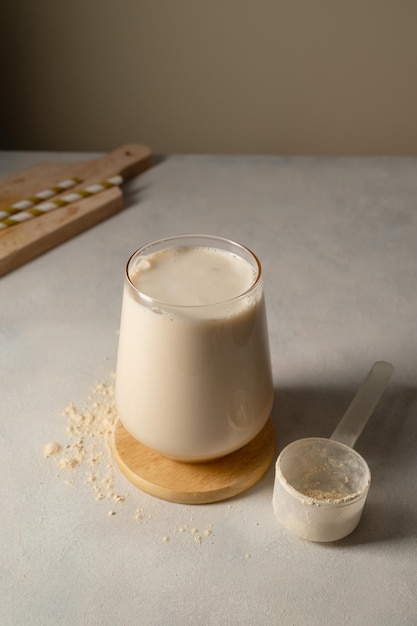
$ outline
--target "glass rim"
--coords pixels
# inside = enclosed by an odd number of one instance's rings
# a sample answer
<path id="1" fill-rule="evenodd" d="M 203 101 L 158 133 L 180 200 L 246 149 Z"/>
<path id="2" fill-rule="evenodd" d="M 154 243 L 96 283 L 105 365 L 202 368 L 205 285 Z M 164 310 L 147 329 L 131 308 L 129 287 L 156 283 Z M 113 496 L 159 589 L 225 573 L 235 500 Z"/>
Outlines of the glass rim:
<path id="1" fill-rule="evenodd" d="M 251 249 L 244 245 L 231 239 L 215 235 L 199 234 L 185 234 L 164 237 L 145 244 L 132 253 L 127 262 L 125 268 L 125 276 L 130 286 L 140 298 L 149 304 L 164 307 L 174 308 L 180 310 L 190 310 L 205 309 L 235 302 L 247 296 L 254 291 L 261 281 L 262 273 L 262 266 L 259 259 Z M 252 283 L 246 290 L 234 297 L 219 301 L 207 304 L 187 305 L 176 304 L 158 299 L 148 295 L 139 289 L 133 282 L 129 274 L 130 266 L 134 259 L 141 254 L 150 249 L 161 244 L 173 242 L 185 239 L 201 239 L 210 240 L 224 245 L 227 244 L 233 246 L 249 255 L 254 260 L 257 271 L 256 275 Z"/>

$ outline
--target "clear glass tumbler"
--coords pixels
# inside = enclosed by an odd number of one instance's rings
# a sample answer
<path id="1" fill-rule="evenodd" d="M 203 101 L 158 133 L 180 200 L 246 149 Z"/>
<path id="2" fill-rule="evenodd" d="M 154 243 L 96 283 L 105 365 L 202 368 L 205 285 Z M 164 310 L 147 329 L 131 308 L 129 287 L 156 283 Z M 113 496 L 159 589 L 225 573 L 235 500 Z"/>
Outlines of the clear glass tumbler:
<path id="1" fill-rule="evenodd" d="M 261 264 L 249 249 L 235 242 L 219 237 L 203 235 L 184 235 L 164 239 L 145 245 L 132 255 L 126 266 L 116 376 L 116 403 L 120 419 L 126 429 L 136 440 L 165 456 L 182 461 L 195 462 L 217 458 L 229 454 L 251 441 L 262 429 L 268 420 L 273 404 L 273 387 Z"/>

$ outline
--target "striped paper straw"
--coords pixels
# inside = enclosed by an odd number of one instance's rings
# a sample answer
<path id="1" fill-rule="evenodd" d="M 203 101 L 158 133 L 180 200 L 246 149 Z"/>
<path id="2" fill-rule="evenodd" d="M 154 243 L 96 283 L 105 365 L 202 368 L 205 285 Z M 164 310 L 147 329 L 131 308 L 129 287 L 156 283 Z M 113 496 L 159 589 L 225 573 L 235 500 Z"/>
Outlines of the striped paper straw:
<path id="1" fill-rule="evenodd" d="M 0 219 L 0 229 L 2 229 L 15 225 L 32 218 L 47 213 L 52 210 L 63 207 L 96 194 L 104 190 L 123 183 L 123 178 L 119 174 L 104 181 L 89 186 L 82 190 L 79 190 L 56 199 L 41 203 L 34 207 L 27 210 L 20 210 L 16 213 Z"/>
<path id="2" fill-rule="evenodd" d="M 82 182 L 80 178 L 74 177 L 62 181 L 52 187 L 49 188 L 35 194 L 35 195 L 15 203 L 9 207 L 0 211 L 0 219 L 2 219 L 38 204 L 43 201 L 48 199 Z"/>

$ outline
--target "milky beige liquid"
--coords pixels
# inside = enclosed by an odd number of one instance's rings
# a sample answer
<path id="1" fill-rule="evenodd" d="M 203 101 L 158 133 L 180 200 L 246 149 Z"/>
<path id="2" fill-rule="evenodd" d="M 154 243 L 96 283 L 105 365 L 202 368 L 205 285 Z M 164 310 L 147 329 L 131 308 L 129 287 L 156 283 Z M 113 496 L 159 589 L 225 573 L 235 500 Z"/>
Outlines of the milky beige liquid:
<path id="1" fill-rule="evenodd" d="M 185 461 L 193 461 L 219 457 L 240 448 L 257 435 L 266 423 L 272 407 L 273 391 L 265 310 L 262 285 L 257 277 L 258 271 L 246 260 L 225 250 L 205 247 L 183 247 L 163 250 L 142 258 L 129 273 L 130 280 L 125 280 L 116 381 L 116 402 L 121 421 L 132 436 L 147 446 L 165 455 Z"/>

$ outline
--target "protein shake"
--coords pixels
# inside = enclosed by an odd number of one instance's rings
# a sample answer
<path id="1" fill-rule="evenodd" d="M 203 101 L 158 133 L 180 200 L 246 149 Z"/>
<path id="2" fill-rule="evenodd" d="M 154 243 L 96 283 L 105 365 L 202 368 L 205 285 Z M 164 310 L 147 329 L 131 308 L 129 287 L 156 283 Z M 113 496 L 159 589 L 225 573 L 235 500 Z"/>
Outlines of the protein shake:
<path id="1" fill-rule="evenodd" d="M 134 254 L 127 265 L 122 310 L 116 380 L 116 402 L 120 418 L 125 428 L 135 439 L 166 456 L 185 461 L 207 460 L 225 455 L 245 445 L 259 433 L 269 417 L 273 401 L 273 390 L 266 317 L 260 263 L 247 248 L 221 238 L 192 235 L 172 238 L 146 246 Z"/>

